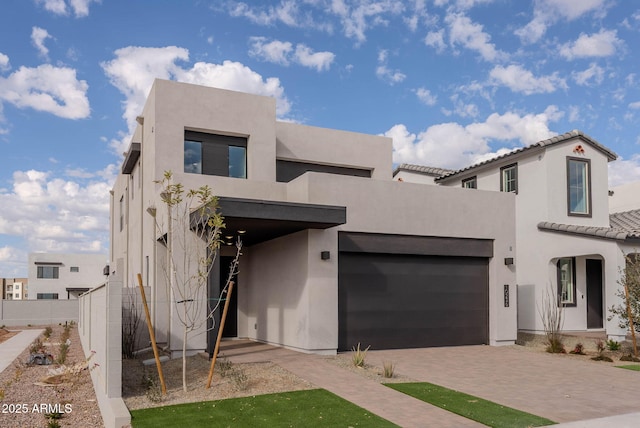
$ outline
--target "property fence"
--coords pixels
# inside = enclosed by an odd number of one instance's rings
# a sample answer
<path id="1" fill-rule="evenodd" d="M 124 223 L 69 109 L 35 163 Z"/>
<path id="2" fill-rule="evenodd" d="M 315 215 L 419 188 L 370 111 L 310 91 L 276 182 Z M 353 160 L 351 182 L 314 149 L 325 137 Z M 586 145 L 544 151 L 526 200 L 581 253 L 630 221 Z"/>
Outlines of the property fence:
<path id="1" fill-rule="evenodd" d="M 92 363 L 97 363 L 91 371 L 91 375 L 101 413 L 106 427 L 122 427 L 129 426 L 131 422 L 130 415 L 121 397 L 122 371 L 122 282 L 116 279 L 110 279 L 107 283 L 80 296 L 79 317 L 78 329 L 85 355 L 89 356 L 93 351 Z"/>
<path id="2" fill-rule="evenodd" d="M 0 300 L 0 325 L 11 326 L 42 325 L 46 325 L 63 323 L 67 321 L 78 321 L 79 311 L 79 305 L 78 300 Z"/>

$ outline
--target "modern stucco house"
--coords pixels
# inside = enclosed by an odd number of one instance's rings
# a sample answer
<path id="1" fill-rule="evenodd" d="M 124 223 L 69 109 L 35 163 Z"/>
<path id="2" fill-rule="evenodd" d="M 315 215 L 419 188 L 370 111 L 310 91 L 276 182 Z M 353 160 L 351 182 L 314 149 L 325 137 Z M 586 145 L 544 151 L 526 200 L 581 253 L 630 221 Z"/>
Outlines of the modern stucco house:
<path id="1" fill-rule="evenodd" d="M 640 200 L 634 204 L 632 199 L 640 197 L 627 189 L 635 186 L 624 186 L 617 201 L 617 206 L 637 209 L 610 215 L 607 164 L 617 157 L 612 151 L 580 131 L 573 131 L 513 151 L 502 156 L 430 179 L 442 186 L 462 188 L 471 193 L 480 190 L 513 193 L 516 199 L 516 246 L 513 264 L 515 268 L 518 296 L 518 329 L 541 332 L 543 328 L 539 309 L 548 294 L 557 295 L 564 308 L 564 331 L 605 330 L 609 337 L 620 340 L 624 338 L 626 332 L 618 327 L 618 319 L 608 320 L 607 308 L 620 303 L 617 293 L 621 269 L 625 266 L 624 254 L 636 252 L 640 245 Z M 396 178 L 402 173 L 403 181 L 410 181 L 423 174 L 418 166 L 402 165 L 396 171 Z"/>
<path id="2" fill-rule="evenodd" d="M 160 180 L 166 170 L 173 172 L 173 180 L 190 190 L 208 184 L 219 199 L 229 241 L 241 234 L 244 243 L 237 282 L 237 301 L 232 304 L 225 336 L 249 338 L 306 352 L 329 353 L 349 349 L 358 343 L 375 349 L 470 344 L 512 344 L 516 338 L 516 270 L 506 261 L 516 258 L 516 194 L 399 182 L 392 179 L 392 141 L 388 138 L 277 121 L 275 100 L 267 97 L 162 80 L 155 80 L 111 195 L 111 279 L 121 279 L 126 287 L 135 287 L 138 272 L 149 289 L 150 310 L 159 343 L 174 354 L 182 348 L 181 328 L 176 315 L 176 301 L 161 270 L 172 240 L 167 229 L 158 228 L 150 212 L 160 217 L 157 224 L 163 224 Z M 232 247 L 224 247 L 209 280 L 208 299 L 216 299 Z M 210 350 L 214 336 L 201 331 L 189 336 L 188 351 Z"/>
<path id="3" fill-rule="evenodd" d="M 64 253 L 28 253 L 28 282 L 29 286 L 28 299 L 52 299 L 56 300 L 75 299 L 81 294 L 104 283 L 106 279 L 105 273 L 105 267 L 108 263 L 108 257 L 102 254 Z"/>

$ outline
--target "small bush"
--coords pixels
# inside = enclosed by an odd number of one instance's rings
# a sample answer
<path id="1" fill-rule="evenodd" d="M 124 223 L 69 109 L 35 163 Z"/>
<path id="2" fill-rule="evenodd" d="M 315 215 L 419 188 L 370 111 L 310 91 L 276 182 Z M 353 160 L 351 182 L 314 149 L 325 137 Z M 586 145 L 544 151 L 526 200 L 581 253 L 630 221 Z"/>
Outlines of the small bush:
<path id="1" fill-rule="evenodd" d="M 229 376 L 238 390 L 243 391 L 247 389 L 249 383 L 248 381 L 248 377 L 245 372 L 242 368 L 234 367 L 229 374 Z"/>
<path id="2" fill-rule="evenodd" d="M 146 389 L 145 394 L 147 398 L 150 402 L 157 403 L 162 400 L 162 396 L 158 384 L 156 377 L 145 370 L 142 376 L 141 382 L 143 387 Z"/>
<path id="3" fill-rule="evenodd" d="M 227 377 L 233 370 L 233 363 L 223 356 L 219 356 L 217 360 L 216 361 L 216 365 L 218 369 L 218 371 L 222 377 Z"/>
<path id="4" fill-rule="evenodd" d="M 52 333 L 52 329 L 49 325 L 45 330 L 43 334 L 46 339 L 49 339 Z"/>
<path id="5" fill-rule="evenodd" d="M 620 357 L 620 361 L 639 362 L 640 362 L 640 358 L 639 358 L 632 356 L 630 353 Z"/>
<path id="6" fill-rule="evenodd" d="M 41 337 L 39 337 L 35 339 L 35 340 L 30 346 L 29 350 L 31 354 L 41 352 L 44 350 L 44 346 L 40 338 Z"/>
<path id="7" fill-rule="evenodd" d="M 548 343 L 546 348 L 546 352 L 551 353 L 566 353 L 564 346 L 562 337 L 558 335 L 558 336 L 548 338 Z"/>
<path id="8" fill-rule="evenodd" d="M 597 361 L 602 361 L 613 362 L 613 360 L 609 357 L 601 354 L 599 355 L 591 358 L 592 360 Z"/>
<path id="9" fill-rule="evenodd" d="M 369 345 L 366 349 L 362 350 L 361 349 L 360 343 L 358 343 L 357 347 L 352 347 L 352 362 L 355 367 L 359 367 L 361 368 L 365 367 L 365 363 L 366 353 L 369 349 L 370 347 Z"/>
<path id="10" fill-rule="evenodd" d="M 395 364 L 392 362 L 387 361 L 383 361 L 383 377 L 386 378 L 393 378 L 394 374 Z"/>
<path id="11" fill-rule="evenodd" d="M 584 347 L 582 343 L 577 343 L 572 351 L 570 351 L 570 354 L 583 355 L 585 355 L 584 351 Z"/>
<path id="12" fill-rule="evenodd" d="M 69 349 L 69 344 L 67 343 L 62 343 L 59 349 L 59 353 L 58 357 L 56 361 L 59 364 L 64 364 L 66 361 L 67 356 Z"/>
<path id="13" fill-rule="evenodd" d="M 618 342 L 612 339 L 611 339 L 606 342 L 606 346 L 609 351 L 616 351 L 620 349 L 621 348 L 621 344 Z"/>
<path id="14" fill-rule="evenodd" d="M 601 354 L 605 349 L 605 345 L 603 341 L 600 339 L 599 339 L 595 341 L 597 351 Z"/>

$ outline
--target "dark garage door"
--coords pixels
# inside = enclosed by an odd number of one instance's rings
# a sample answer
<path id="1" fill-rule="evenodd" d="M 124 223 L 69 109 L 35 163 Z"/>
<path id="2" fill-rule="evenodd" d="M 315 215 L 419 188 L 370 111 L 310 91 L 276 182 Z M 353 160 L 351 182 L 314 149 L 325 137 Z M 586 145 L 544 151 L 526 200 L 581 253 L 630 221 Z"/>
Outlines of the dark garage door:
<path id="1" fill-rule="evenodd" d="M 349 350 L 359 343 L 364 347 L 371 345 L 371 349 L 411 348 L 457 345 L 488 344 L 488 257 L 457 257 L 424 255 L 339 252 L 339 350 Z"/>

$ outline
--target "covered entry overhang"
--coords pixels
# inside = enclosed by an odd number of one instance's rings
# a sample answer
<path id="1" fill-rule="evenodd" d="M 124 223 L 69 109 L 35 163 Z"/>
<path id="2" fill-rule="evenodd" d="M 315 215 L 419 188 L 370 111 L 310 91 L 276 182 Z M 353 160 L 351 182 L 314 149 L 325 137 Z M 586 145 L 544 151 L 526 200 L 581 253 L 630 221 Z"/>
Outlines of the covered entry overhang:
<path id="1" fill-rule="evenodd" d="M 225 228 L 222 235 L 231 236 L 242 236 L 243 245 L 249 246 L 307 229 L 326 229 L 346 223 L 346 207 L 329 205 L 275 201 L 226 197 L 218 197 L 219 210 L 224 218 Z M 193 213 L 192 218 L 198 214 Z"/>

